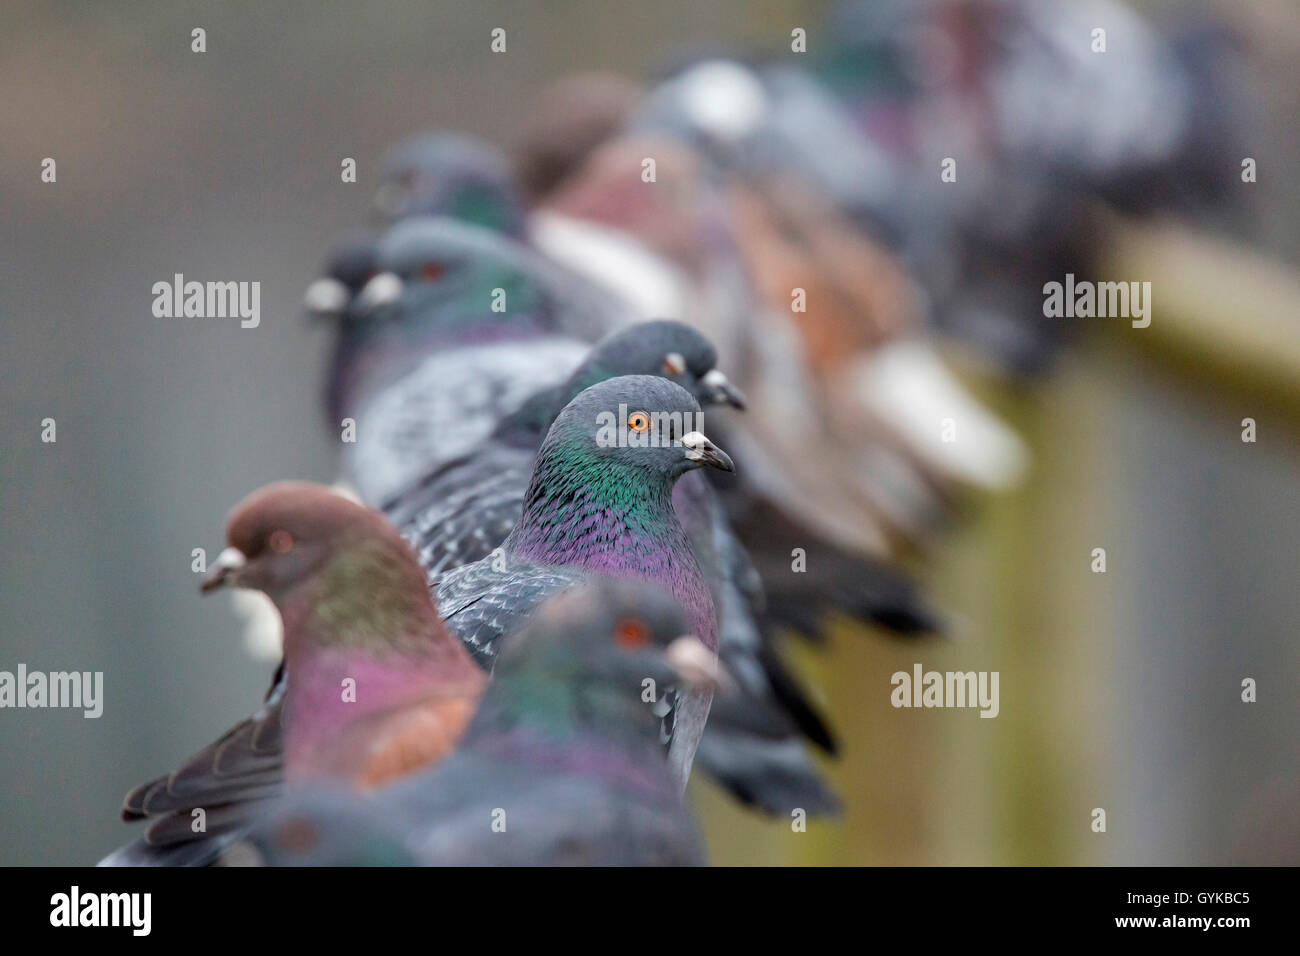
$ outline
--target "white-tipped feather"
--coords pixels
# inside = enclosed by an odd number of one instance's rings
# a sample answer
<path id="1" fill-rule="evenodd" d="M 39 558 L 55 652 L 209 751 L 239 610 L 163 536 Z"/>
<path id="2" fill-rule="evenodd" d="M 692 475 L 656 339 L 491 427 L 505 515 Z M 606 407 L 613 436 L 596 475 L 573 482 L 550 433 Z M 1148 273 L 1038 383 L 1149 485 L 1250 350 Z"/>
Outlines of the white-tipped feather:
<path id="1" fill-rule="evenodd" d="M 682 91 L 685 107 L 693 123 L 700 129 L 726 142 L 734 142 L 751 133 L 760 126 L 768 109 L 767 96 L 758 78 L 750 71 L 739 64 L 722 60 L 711 60 L 699 64 L 686 71 L 675 82 Z"/>
<path id="2" fill-rule="evenodd" d="M 957 481 L 987 490 L 1001 490 L 1016 487 L 1027 469 L 1028 455 L 1024 444 L 1014 432 L 968 393 L 926 342 L 905 339 L 885 346 L 861 362 L 856 373 L 857 394 L 868 408 L 906 440 L 911 449 L 939 471 Z"/>
<path id="3" fill-rule="evenodd" d="M 623 231 L 549 212 L 538 212 L 532 218 L 533 237 L 539 247 L 557 261 L 622 296 L 640 318 L 688 315 L 684 293 L 686 279 L 675 267 Z"/>

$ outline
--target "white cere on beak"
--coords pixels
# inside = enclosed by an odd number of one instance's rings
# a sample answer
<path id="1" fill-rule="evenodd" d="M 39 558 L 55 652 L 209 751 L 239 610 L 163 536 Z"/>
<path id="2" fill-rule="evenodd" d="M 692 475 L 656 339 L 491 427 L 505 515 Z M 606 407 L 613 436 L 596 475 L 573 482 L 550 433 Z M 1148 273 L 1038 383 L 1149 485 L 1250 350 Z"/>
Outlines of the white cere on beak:
<path id="1" fill-rule="evenodd" d="M 718 686 L 720 673 L 715 652 L 711 651 L 694 635 L 684 635 L 673 640 L 666 649 L 664 655 L 666 662 L 689 684 L 695 686 Z"/>
<path id="2" fill-rule="evenodd" d="M 304 307 L 311 312 L 320 313 L 340 313 L 347 307 L 350 297 L 347 287 L 339 280 L 329 277 L 324 277 L 316 280 L 309 285 L 304 295 Z"/>
<path id="3" fill-rule="evenodd" d="M 242 551 L 233 547 L 226 547 L 216 558 L 213 566 L 220 569 L 237 570 L 245 566 L 247 559 Z"/>
<path id="4" fill-rule="evenodd" d="M 723 388 L 730 385 L 729 380 L 721 370 L 716 369 L 712 369 L 703 376 L 701 381 L 705 385 L 711 388 Z"/>
<path id="5" fill-rule="evenodd" d="M 672 352 L 666 355 L 664 359 L 664 368 L 667 373 L 671 375 L 679 375 L 686 371 L 687 365 L 684 357 L 680 353 Z"/>
<path id="6" fill-rule="evenodd" d="M 703 448 L 711 443 L 703 433 L 696 431 L 692 431 L 682 436 L 681 443 L 687 450 L 687 457 L 693 460 L 699 460 L 703 455 Z"/>
<path id="7" fill-rule="evenodd" d="M 391 272 L 381 272 L 371 278 L 357 295 L 356 304 L 361 311 L 369 311 L 396 301 L 401 297 L 404 286 L 403 279 Z"/>

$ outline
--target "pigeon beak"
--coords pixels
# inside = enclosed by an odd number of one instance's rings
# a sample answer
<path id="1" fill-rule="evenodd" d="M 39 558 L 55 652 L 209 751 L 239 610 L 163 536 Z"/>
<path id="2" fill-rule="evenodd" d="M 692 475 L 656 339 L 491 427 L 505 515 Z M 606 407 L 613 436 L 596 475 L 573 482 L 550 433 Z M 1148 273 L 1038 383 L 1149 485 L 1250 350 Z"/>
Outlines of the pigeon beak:
<path id="1" fill-rule="evenodd" d="M 712 369 L 703 376 L 702 381 L 710 400 L 717 404 L 728 404 L 743 411 L 746 407 L 746 401 L 743 394 L 727 377 L 724 373 L 717 369 Z"/>
<path id="2" fill-rule="evenodd" d="M 686 449 L 686 455 L 689 460 L 724 471 L 735 472 L 734 464 L 730 456 L 715 445 L 702 433 L 697 431 L 692 431 L 682 436 L 681 443 Z"/>
<path id="3" fill-rule="evenodd" d="M 355 301 L 356 311 L 367 313 L 399 300 L 403 292 L 404 284 L 401 278 L 394 273 L 386 271 L 374 275 L 357 294 Z"/>
<path id="4" fill-rule="evenodd" d="M 213 564 L 211 572 L 202 582 L 200 586 L 200 591 L 206 594 L 231 584 L 235 574 L 246 565 L 247 559 L 241 550 L 231 547 L 227 547 L 218 555 Z"/>
<path id="5" fill-rule="evenodd" d="M 720 662 L 715 652 L 711 651 L 694 635 L 684 635 L 673 640 L 664 651 L 664 659 L 685 685 L 693 689 L 714 689 L 726 693 L 734 684 L 734 680 Z"/>
<path id="6" fill-rule="evenodd" d="M 337 279 L 330 277 L 322 277 L 311 283 L 304 294 L 303 305 L 306 311 L 314 318 L 332 318 L 340 314 L 347 308 L 351 295 L 346 285 Z"/>

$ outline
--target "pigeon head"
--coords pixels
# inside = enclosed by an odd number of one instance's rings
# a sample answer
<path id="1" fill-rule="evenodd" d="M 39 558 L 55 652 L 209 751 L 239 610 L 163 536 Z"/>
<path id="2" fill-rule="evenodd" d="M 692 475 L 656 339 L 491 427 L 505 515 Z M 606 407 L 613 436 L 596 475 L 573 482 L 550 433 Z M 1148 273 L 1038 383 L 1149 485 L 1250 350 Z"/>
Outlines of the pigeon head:
<path id="1" fill-rule="evenodd" d="M 349 272 L 364 278 L 354 294 L 347 280 L 331 274 L 308 292 L 326 304 L 348 301 L 342 313 L 327 384 L 327 409 L 333 422 L 353 408 L 360 395 L 393 382 L 431 352 L 456 342 L 490 341 L 523 333 L 550 322 L 565 294 L 538 263 L 539 257 L 522 245 L 490 229 L 443 217 L 412 217 L 399 222 L 373 243 L 373 253 L 363 272 Z"/>
<path id="2" fill-rule="evenodd" d="M 560 679 L 585 679 L 616 684 L 640 693 L 642 679 L 651 678 L 661 687 L 712 687 L 721 679 L 716 655 L 691 633 L 686 612 L 671 593 L 650 582 L 598 577 L 587 584 L 562 593 L 541 604 L 506 647 L 494 673 L 501 678 L 520 668 L 547 672 Z"/>
<path id="3" fill-rule="evenodd" d="M 331 627 L 316 628 L 322 637 L 344 632 L 362 616 L 375 634 L 410 635 L 432 612 L 423 575 L 403 538 L 379 513 L 358 504 L 321 485 L 304 482 L 279 482 L 255 491 L 233 509 L 227 528 L 228 547 L 222 552 L 201 588 L 205 593 L 226 586 L 262 590 L 285 612 L 286 605 L 302 596 Z"/>
<path id="4" fill-rule="evenodd" d="M 256 491 L 234 509 L 227 529 L 228 544 L 203 590 L 229 585 L 262 590 L 276 605 L 284 626 L 284 667 L 293 679 L 284 687 L 284 779 L 331 778 L 372 786 L 444 755 L 462 727 L 482 687 L 483 676 L 462 645 L 442 624 L 414 554 L 395 529 L 379 514 L 316 484 L 284 481 Z M 383 713 L 394 714 L 398 708 L 410 708 L 415 731 L 394 725 L 379 736 Z M 433 694 L 441 703 L 430 711 L 421 709 Z"/>
<path id="5" fill-rule="evenodd" d="M 556 291 L 547 284 L 536 255 L 524 246 L 493 230 L 445 217 L 413 217 L 395 224 L 378 243 L 376 271 L 354 299 L 350 317 L 357 332 L 388 330 L 399 327 L 411 332 L 424 328 L 437 328 L 495 320 L 497 326 L 549 307 Z"/>
<path id="6" fill-rule="evenodd" d="M 590 573 L 640 580 L 669 588 L 687 612 L 694 633 L 710 647 L 716 647 L 717 619 L 710 591 L 673 505 L 673 485 L 682 474 L 702 466 L 734 471 L 731 459 L 704 435 L 699 404 L 685 388 L 660 376 L 632 375 L 609 379 L 587 388 L 566 405 L 549 428 L 537 454 L 520 517 L 503 544 L 504 553 L 530 562 L 582 568 Z"/>
<path id="7" fill-rule="evenodd" d="M 398 145 L 383 162 L 380 171 L 381 183 L 375 198 L 376 213 L 386 224 L 412 216 L 445 216 L 520 238 L 525 232 L 524 210 L 515 186 L 509 162 L 497 149 L 482 141 L 463 135 L 440 132 L 417 136 Z"/>
<path id="8" fill-rule="evenodd" d="M 683 387 L 660 376 L 630 375 L 604 380 L 582 391 L 559 413 L 543 441 L 535 467 L 534 485 L 566 475 L 583 482 L 600 497 L 607 495 L 624 498 L 642 494 L 669 493 L 673 482 L 688 471 L 706 466 L 734 472 L 733 461 L 704 435 L 701 409 L 697 400 Z"/>
<path id="9" fill-rule="evenodd" d="M 675 382 L 690 392 L 701 405 L 725 403 L 741 409 L 745 408 L 744 396 L 717 367 L 717 352 L 712 343 L 698 330 L 680 321 L 663 319 L 642 322 L 611 333 L 597 343 L 568 381 L 566 398 L 570 399 L 586 388 L 612 377 L 623 375 L 657 375 Z"/>
<path id="10" fill-rule="evenodd" d="M 392 226 L 376 243 L 374 270 L 350 302 L 338 332 L 327 389 L 331 414 L 355 409 L 360 397 L 391 384 L 429 355 L 445 348 L 513 340 L 561 330 L 580 337 L 594 337 L 595 330 L 604 330 L 623 306 L 610 294 L 571 275 L 525 245 L 492 230 L 446 217 L 410 217 Z"/>

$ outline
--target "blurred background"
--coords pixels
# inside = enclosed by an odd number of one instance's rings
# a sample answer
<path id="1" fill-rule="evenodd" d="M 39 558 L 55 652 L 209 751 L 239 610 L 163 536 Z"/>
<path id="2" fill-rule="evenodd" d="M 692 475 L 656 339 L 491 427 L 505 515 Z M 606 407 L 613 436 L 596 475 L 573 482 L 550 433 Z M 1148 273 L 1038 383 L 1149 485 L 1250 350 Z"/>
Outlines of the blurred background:
<path id="1" fill-rule="evenodd" d="M 1110 28 L 1112 69 L 1077 73 L 1012 41 L 992 46 L 1021 65 L 966 97 L 963 48 L 936 41 L 934 24 L 965 16 L 1005 41 L 1019 34 L 998 3 L 879 3 L 865 20 L 815 1 L 501 4 L 305 3 L 7 3 L 0 15 L 0 321 L 4 325 L 0 378 L 0 669 L 104 671 L 105 708 L 98 721 L 69 710 L 0 710 L 0 864 L 89 864 L 135 833 L 116 819 L 122 794 L 210 741 L 260 700 L 272 667 L 247 653 L 226 600 L 199 600 L 190 550 L 220 548 L 227 509 L 248 491 L 275 478 L 333 479 L 338 445 L 318 412 L 330 334 L 303 319 L 300 299 L 332 242 L 366 222 L 378 159 L 396 139 L 427 128 L 455 128 L 510 147 L 541 87 L 575 70 L 609 70 L 647 83 L 701 54 L 788 58 L 792 28 L 808 29 L 808 65 L 852 103 L 844 69 L 858 55 L 898 71 L 861 98 L 893 96 L 892 110 L 862 110 L 876 133 L 885 115 L 913 130 L 891 158 L 918 202 L 871 209 L 927 293 L 937 347 L 969 388 L 1026 442 L 1030 465 L 1020 485 L 996 494 L 964 494 L 942 526 L 901 555 L 955 623 L 953 638 L 899 643 L 845 624 L 821 648 L 798 645 L 798 663 L 840 731 L 842 756 L 826 766 L 846 805 L 839 821 L 811 823 L 806 834 L 736 807 L 700 780 L 691 789 L 718 864 L 1200 864 L 1300 862 L 1300 607 L 1296 541 L 1300 536 L 1300 194 L 1297 190 L 1300 19 L 1292 2 L 1136 3 L 1137 27 L 1115 5 L 1032 3 L 1041 26 L 1070 22 Z M 1105 319 L 1044 320 L 1041 284 L 1065 274 L 1152 282 L 1151 328 Z M 260 280 L 262 325 L 153 317 L 151 285 L 173 276 Z M 1001 714 L 891 708 L 889 676 L 918 662 L 927 669 L 1000 671 Z M 984 147 L 985 207 L 955 211 L 927 206 L 950 135 Z M 1121 63 L 1142 35 L 1175 52 L 1129 77 Z M 489 32 L 508 28 L 508 54 L 488 55 Z M 341 158 L 357 159 L 358 184 L 340 183 Z M 42 158 L 57 159 L 57 184 L 41 183 Z M 207 30 L 207 53 L 190 52 L 192 28 Z M 1183 123 L 1153 144 L 1156 117 Z M 39 441 L 44 418 L 57 420 L 57 443 Z M 1258 681 L 1258 702 L 1240 701 L 1245 677 Z M 1090 571 L 1095 547 L 1107 549 L 1107 573 Z M 1258 181 L 1242 182 L 1243 158 L 1257 160 Z M 1107 832 L 1090 829 L 1095 807 L 1107 811 Z M 1240 440 L 1246 417 L 1257 421 L 1258 441 Z"/>

